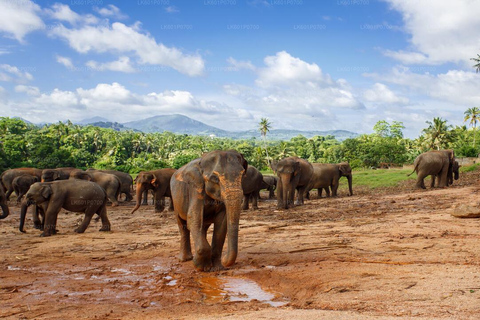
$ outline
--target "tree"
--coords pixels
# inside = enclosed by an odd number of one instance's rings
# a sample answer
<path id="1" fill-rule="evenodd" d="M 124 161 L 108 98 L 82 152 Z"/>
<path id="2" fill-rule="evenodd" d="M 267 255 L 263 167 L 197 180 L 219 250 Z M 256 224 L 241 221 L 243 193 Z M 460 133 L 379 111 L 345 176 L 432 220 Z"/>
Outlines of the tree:
<path id="1" fill-rule="evenodd" d="M 478 121 L 480 114 L 480 109 L 476 107 L 471 107 L 473 108 L 468 108 L 464 113 L 465 117 L 464 118 L 464 122 L 466 122 L 469 120 L 470 120 L 469 124 L 474 127 L 473 138 L 473 146 L 475 149 L 476 143 L 476 125 Z"/>
<path id="2" fill-rule="evenodd" d="M 450 136 L 449 131 L 451 126 L 447 125 L 447 121 L 439 117 L 433 118 L 433 122 L 429 121 L 425 122 L 430 126 L 423 130 L 425 137 L 425 141 L 429 149 L 436 149 L 438 150 L 445 147 L 450 140 Z"/>
<path id="3" fill-rule="evenodd" d="M 268 152 L 266 138 L 267 132 L 269 132 L 271 127 L 271 123 L 268 120 L 268 118 L 261 118 L 261 120 L 259 124 L 259 129 L 263 139 L 264 143 L 265 152 L 266 152 L 267 161 L 269 165 L 269 167 L 271 167 L 270 160 Z"/>
<path id="4" fill-rule="evenodd" d="M 477 68 L 476 69 L 477 74 L 480 70 L 480 55 L 478 54 L 477 53 L 477 58 L 473 58 L 469 59 L 472 60 L 476 62 L 476 63 L 473 67 Z"/>

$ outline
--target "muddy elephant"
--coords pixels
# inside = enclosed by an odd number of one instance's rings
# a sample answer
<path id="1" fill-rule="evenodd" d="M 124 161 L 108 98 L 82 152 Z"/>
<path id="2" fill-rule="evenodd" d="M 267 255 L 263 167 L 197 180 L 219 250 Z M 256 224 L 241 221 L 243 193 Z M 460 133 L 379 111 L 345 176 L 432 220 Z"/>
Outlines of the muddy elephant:
<path id="1" fill-rule="evenodd" d="M 2 214 L 0 217 L 0 219 L 5 219 L 9 214 L 9 209 L 7 204 L 7 200 L 3 189 L 4 188 L 0 187 L 0 207 L 2 210 Z"/>
<path id="2" fill-rule="evenodd" d="M 297 190 L 298 196 L 296 203 L 298 205 L 303 205 L 304 201 L 304 193 L 308 185 L 313 172 L 313 167 L 308 161 L 297 157 L 289 157 L 279 161 L 273 168 L 278 177 L 277 188 L 277 209 L 287 209 L 294 204 L 295 191 Z"/>
<path id="3" fill-rule="evenodd" d="M 12 193 L 14 192 L 13 183 L 14 178 L 21 175 L 26 174 L 38 177 L 40 179 L 41 179 L 42 171 L 41 169 L 31 168 L 18 168 L 14 169 L 9 169 L 2 173 L 1 177 L 1 181 L 3 189 L 4 189 L 7 201 Z"/>
<path id="4" fill-rule="evenodd" d="M 165 207 L 165 197 L 170 197 L 170 203 L 169 210 L 173 210 L 173 203 L 171 195 L 170 180 L 176 169 L 169 168 L 160 169 L 151 171 L 143 171 L 139 173 L 135 180 L 136 182 L 136 204 L 131 213 L 133 214 L 140 207 L 144 193 L 149 190 L 153 190 L 154 194 L 154 200 L 155 212 L 162 212 Z"/>
<path id="5" fill-rule="evenodd" d="M 111 226 L 107 216 L 106 206 L 107 200 L 107 195 L 104 189 L 94 182 L 81 180 L 61 180 L 52 182 L 41 182 L 33 184 L 25 196 L 25 198 L 22 202 L 20 222 L 19 230 L 24 233 L 24 226 L 25 218 L 28 206 L 34 204 L 39 207 L 44 213 L 43 232 L 40 236 L 50 236 L 56 233 L 56 224 L 59 211 L 63 208 L 69 211 L 86 213 L 84 219 L 78 228 L 74 231 L 78 233 L 83 233 L 86 229 L 95 213 L 100 216 L 102 223 L 101 231 L 110 231 Z"/>
<path id="6" fill-rule="evenodd" d="M 265 190 L 269 191 L 269 199 L 273 199 L 275 196 L 274 191 L 276 190 L 277 182 L 277 177 L 270 175 L 263 175 L 263 180 L 261 189 L 267 189 Z"/>
<path id="7" fill-rule="evenodd" d="M 192 161 L 179 169 L 172 177 L 170 184 L 176 217 L 181 237 L 180 244 L 180 261 L 193 260 L 194 266 L 201 271 L 217 271 L 234 264 L 238 253 L 238 241 L 239 221 L 243 195 L 242 180 L 245 175 L 248 165 L 242 154 L 232 150 L 230 151 L 212 151 L 205 154 L 200 158 Z M 211 246 L 207 240 L 207 233 L 209 225 L 214 224 Z M 226 256 L 222 258 L 222 250 L 228 233 L 228 250 Z M 196 255 L 192 256 L 190 232 L 192 236 Z"/>
<path id="8" fill-rule="evenodd" d="M 112 202 L 112 206 L 118 206 L 118 197 L 120 193 L 121 187 L 121 183 L 119 179 L 115 175 L 101 172 L 90 172 L 78 170 L 73 170 L 70 176 L 70 179 L 78 179 L 90 181 L 94 182 L 101 186 L 105 190 L 109 200 Z"/>
<path id="9" fill-rule="evenodd" d="M 408 175 L 409 177 L 415 171 L 417 175 L 416 186 L 418 188 L 426 189 L 424 180 L 428 175 L 432 176 L 432 187 L 434 186 L 434 182 L 435 177 L 438 178 L 438 187 L 442 188 L 448 186 L 449 177 L 452 177 L 452 183 L 453 181 L 453 167 L 455 159 L 453 150 L 433 150 L 421 154 L 415 159 L 413 172 Z"/>
<path id="10" fill-rule="evenodd" d="M 49 182 L 59 180 L 65 180 L 69 179 L 71 172 L 78 169 L 71 167 L 64 167 L 60 168 L 50 169 L 45 169 L 42 171 L 41 182 Z"/>
<path id="11" fill-rule="evenodd" d="M 35 183 L 35 182 L 39 182 L 40 180 L 37 176 L 33 176 L 24 174 L 25 175 L 18 176 L 14 179 L 12 183 L 14 190 L 17 195 L 17 202 L 20 202 L 22 197 L 27 193 L 31 185 Z"/>
<path id="12" fill-rule="evenodd" d="M 252 166 L 248 166 L 246 173 L 242 181 L 242 187 L 244 194 L 244 198 L 242 208 L 244 210 L 249 210 L 249 205 L 250 199 L 252 202 L 252 209 L 258 209 L 258 200 L 260 191 L 262 187 L 263 181 L 263 176 L 258 169 Z"/>
<path id="13" fill-rule="evenodd" d="M 121 194 L 125 194 L 125 201 L 131 201 L 133 198 L 131 192 L 133 189 L 133 179 L 131 175 L 127 173 L 115 170 L 99 170 L 90 168 L 90 169 L 85 170 L 88 172 L 97 171 L 101 172 L 115 175 L 120 180 L 121 184 Z"/>
<path id="14" fill-rule="evenodd" d="M 352 170 L 350 166 L 347 162 L 343 162 L 338 164 L 330 164 L 316 163 L 312 164 L 314 169 L 313 174 L 308 187 L 306 191 L 307 193 L 313 189 L 318 189 L 318 196 L 321 197 L 322 189 L 325 189 L 328 198 L 330 194 L 329 188 L 330 188 L 333 196 L 337 196 L 338 189 L 339 185 L 339 181 L 341 177 L 346 177 L 348 181 L 349 191 L 349 195 L 352 196 L 353 194 L 352 183 Z"/>

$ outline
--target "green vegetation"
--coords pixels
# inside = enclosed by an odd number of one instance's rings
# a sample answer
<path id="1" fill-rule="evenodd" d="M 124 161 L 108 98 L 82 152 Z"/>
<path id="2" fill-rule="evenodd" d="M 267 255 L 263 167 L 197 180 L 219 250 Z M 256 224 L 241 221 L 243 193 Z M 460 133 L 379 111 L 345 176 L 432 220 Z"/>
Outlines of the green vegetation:
<path id="1" fill-rule="evenodd" d="M 0 117 L 0 170 L 25 166 L 43 168 L 70 166 L 81 168 L 93 167 L 103 169 L 115 169 L 131 173 L 167 167 L 178 168 L 208 151 L 235 149 L 242 153 L 250 164 L 263 171 L 269 170 L 267 159 L 277 160 L 294 155 L 317 163 L 338 163 L 347 160 L 355 170 L 412 163 L 416 156 L 428 150 L 450 148 L 455 150 L 457 156 L 476 156 L 480 151 L 475 144 L 477 131 L 472 116 L 476 117 L 476 109 L 465 112 L 474 130 L 468 130 L 466 126 L 451 127 L 442 118 L 434 118 L 428 125 L 421 136 L 414 140 L 403 137 L 403 123 L 380 121 L 374 126 L 374 133 L 366 134 L 340 142 L 330 135 L 309 138 L 299 135 L 287 141 L 271 141 L 266 137 L 271 125 L 265 117 L 259 125 L 263 139 L 250 139 L 236 140 L 228 138 L 214 138 L 206 136 L 194 136 L 186 134 L 160 133 L 146 133 L 129 130 L 125 131 L 116 131 L 111 128 L 102 128 L 90 125 L 86 126 L 75 125 L 70 122 L 52 124 L 38 127 L 15 118 Z M 361 179 L 360 171 L 357 178 Z"/>

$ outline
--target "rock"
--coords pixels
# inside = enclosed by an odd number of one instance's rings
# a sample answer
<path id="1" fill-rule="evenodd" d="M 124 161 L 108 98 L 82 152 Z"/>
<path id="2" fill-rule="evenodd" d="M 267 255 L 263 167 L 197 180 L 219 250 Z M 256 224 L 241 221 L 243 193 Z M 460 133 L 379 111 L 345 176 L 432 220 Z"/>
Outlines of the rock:
<path id="1" fill-rule="evenodd" d="M 453 208 L 453 210 L 451 213 L 452 216 L 460 218 L 480 218 L 480 208 L 478 204 L 459 204 Z"/>

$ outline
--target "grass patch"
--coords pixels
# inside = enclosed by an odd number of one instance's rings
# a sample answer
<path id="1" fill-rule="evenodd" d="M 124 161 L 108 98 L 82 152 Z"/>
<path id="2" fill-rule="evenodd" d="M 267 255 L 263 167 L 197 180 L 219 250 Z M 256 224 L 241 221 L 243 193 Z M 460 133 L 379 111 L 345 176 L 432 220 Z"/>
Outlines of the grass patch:
<path id="1" fill-rule="evenodd" d="M 416 174 L 412 174 L 410 177 L 406 176 L 413 171 L 410 169 L 379 169 L 375 170 L 353 170 L 353 186 L 365 186 L 374 189 L 384 187 L 397 186 L 400 182 L 408 180 L 416 180 Z M 345 178 L 341 178 L 341 188 L 348 188 L 348 184 Z"/>
<path id="2" fill-rule="evenodd" d="M 480 167 L 480 163 L 476 164 L 475 164 L 468 166 L 464 166 L 460 167 L 459 172 L 460 170 L 460 173 L 466 172 L 470 172 L 475 171 Z"/>

